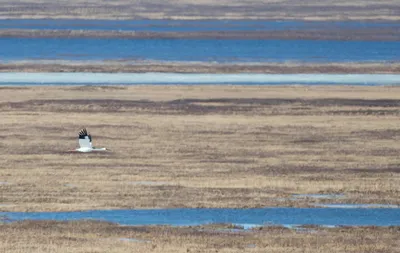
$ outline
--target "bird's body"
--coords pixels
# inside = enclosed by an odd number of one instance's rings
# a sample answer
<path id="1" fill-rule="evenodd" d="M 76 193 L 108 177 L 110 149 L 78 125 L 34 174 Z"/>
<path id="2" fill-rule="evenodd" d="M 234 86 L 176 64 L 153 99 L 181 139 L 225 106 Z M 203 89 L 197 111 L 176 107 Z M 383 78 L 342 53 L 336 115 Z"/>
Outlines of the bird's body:
<path id="1" fill-rule="evenodd" d="M 108 149 L 104 148 L 97 148 L 92 146 L 92 139 L 90 134 L 88 134 L 86 128 L 83 128 L 79 133 L 78 141 L 80 147 L 76 149 L 75 149 L 71 151 L 82 152 L 88 152 L 105 151 Z"/>
<path id="2" fill-rule="evenodd" d="M 92 147 L 94 148 L 90 148 L 82 147 L 84 148 L 79 148 L 75 149 L 75 151 L 82 152 L 90 152 L 101 151 L 105 151 L 108 149 L 104 148 L 98 148 Z"/>

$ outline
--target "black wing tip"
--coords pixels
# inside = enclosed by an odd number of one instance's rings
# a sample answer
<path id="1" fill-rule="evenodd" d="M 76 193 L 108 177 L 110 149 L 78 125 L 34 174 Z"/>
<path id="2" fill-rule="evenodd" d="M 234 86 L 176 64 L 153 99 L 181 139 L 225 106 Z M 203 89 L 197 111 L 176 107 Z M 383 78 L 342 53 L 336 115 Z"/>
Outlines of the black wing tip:
<path id="1" fill-rule="evenodd" d="M 85 136 L 89 136 L 88 135 L 86 128 L 83 128 L 79 133 L 79 138 L 83 138 L 84 140 Z"/>

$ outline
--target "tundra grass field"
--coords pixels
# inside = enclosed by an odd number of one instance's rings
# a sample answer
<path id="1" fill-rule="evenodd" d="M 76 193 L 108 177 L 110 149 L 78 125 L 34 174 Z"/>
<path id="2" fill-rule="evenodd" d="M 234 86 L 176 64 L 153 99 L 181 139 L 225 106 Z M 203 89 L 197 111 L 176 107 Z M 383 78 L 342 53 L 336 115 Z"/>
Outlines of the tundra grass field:
<path id="1" fill-rule="evenodd" d="M 357 203 L 400 204 L 400 160 L 399 155 L 400 87 L 322 86 L 137 86 L 70 86 L 0 87 L 0 211 L 54 211 L 132 208 L 221 207 L 311 206 L 317 203 Z M 399 227 L 342 227 L 332 228 L 308 227 L 298 230 L 275 227 L 247 230 L 221 224 L 196 227 L 174 227 L 162 226 L 132 227 L 93 221 L 56 222 L 52 221 L 28 221 L 5 223 L 0 221 L 0 252 L 263 252 L 399 252 Z M 77 147 L 77 132 L 84 127 L 88 129 L 96 147 L 107 147 L 111 151 L 103 153 L 71 153 L 66 151 Z M 294 194 L 339 194 L 344 196 L 338 199 L 310 198 L 293 198 Z"/>
<path id="2" fill-rule="evenodd" d="M 108 223 L 88 221 L 57 222 L 49 221 L 25 221 L 23 222 L 0 225 L 0 252 L 105 252 L 109 253 L 130 252 L 144 252 L 165 253 L 196 252 L 200 253 L 219 252 L 229 253 L 238 252 L 308 252 L 312 253 L 353 252 L 372 252 L 393 253 L 400 252 L 400 246 L 399 239 L 400 231 L 398 227 L 369 227 L 353 228 L 349 227 L 335 228 L 305 228 L 301 230 L 295 230 L 279 227 L 267 227 L 251 231 L 236 229 L 232 229 L 228 226 L 220 225 L 177 228 L 165 226 L 131 227 L 124 227 Z"/>
<path id="3" fill-rule="evenodd" d="M 48 211 L 111 208 L 243 207 L 287 206 L 306 207 L 318 203 L 400 204 L 400 128 L 400 87 L 321 86 L 138 86 L 85 86 L 1 87 L 0 98 L 0 150 L 0 210 L 5 211 Z M 110 148 L 108 153 L 73 153 L 66 151 L 78 147 L 77 134 L 84 126 L 91 133 L 94 146 Z M 342 198 L 335 199 L 293 198 L 293 194 L 342 194 Z"/>

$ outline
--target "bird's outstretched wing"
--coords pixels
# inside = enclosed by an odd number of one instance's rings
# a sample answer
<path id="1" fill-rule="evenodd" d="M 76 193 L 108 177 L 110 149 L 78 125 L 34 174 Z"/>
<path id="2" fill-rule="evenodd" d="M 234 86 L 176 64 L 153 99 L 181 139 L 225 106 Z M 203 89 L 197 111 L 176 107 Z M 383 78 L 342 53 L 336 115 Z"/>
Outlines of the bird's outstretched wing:
<path id="1" fill-rule="evenodd" d="M 86 127 L 79 132 L 79 144 L 81 148 L 92 148 L 92 139 L 90 135 L 87 132 Z"/>

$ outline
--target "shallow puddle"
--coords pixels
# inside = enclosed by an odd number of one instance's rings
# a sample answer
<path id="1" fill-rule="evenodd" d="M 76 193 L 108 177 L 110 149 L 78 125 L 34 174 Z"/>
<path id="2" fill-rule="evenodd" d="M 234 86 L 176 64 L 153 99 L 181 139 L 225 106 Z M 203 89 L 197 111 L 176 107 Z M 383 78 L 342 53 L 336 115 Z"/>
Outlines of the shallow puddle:
<path id="1" fill-rule="evenodd" d="M 317 207 L 330 208 L 400 208 L 400 206 L 399 205 L 383 204 L 315 204 L 313 205 Z"/>
<path id="2" fill-rule="evenodd" d="M 73 188 L 78 186 L 74 184 L 71 184 L 67 183 L 69 184 L 64 184 L 65 187 L 72 187 Z"/>
<path id="3" fill-rule="evenodd" d="M 300 199 L 308 198 L 319 199 L 334 199 L 343 198 L 346 196 L 343 194 L 293 194 L 291 199 L 293 200 Z"/>
<path id="4" fill-rule="evenodd" d="M 119 238 L 120 241 L 132 242 L 141 243 L 147 243 L 152 241 L 139 239 L 133 238 Z"/>
<path id="5" fill-rule="evenodd" d="M 130 182 L 129 183 L 129 184 L 134 185 L 140 185 L 155 186 L 162 185 L 166 185 L 170 184 L 168 182 L 156 181 L 132 181 Z"/>

